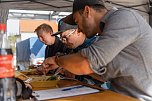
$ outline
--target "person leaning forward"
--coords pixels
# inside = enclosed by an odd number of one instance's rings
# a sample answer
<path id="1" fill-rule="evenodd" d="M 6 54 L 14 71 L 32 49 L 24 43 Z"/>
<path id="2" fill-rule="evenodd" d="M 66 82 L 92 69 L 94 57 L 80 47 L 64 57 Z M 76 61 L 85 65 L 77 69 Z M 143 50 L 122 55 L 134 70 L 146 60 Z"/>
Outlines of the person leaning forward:
<path id="1" fill-rule="evenodd" d="M 50 36 L 53 35 L 53 30 L 51 26 L 45 23 L 44 23 L 40 25 L 35 29 L 34 33 L 35 31 L 37 35 L 41 42 L 45 44 L 46 46 L 47 44 L 45 51 L 45 58 L 52 57 L 50 56 L 55 56 L 58 52 L 63 53 L 67 53 L 71 50 L 67 48 L 62 42 L 58 36 Z"/>
<path id="2" fill-rule="evenodd" d="M 95 73 L 100 75 L 103 80 L 110 81 L 114 91 L 123 94 L 137 98 L 143 101 L 152 101 L 152 44 L 151 46 L 152 40 L 152 30 L 149 24 L 136 12 L 129 9 L 124 8 L 107 10 L 102 0 L 74 0 L 73 5 L 73 13 L 62 20 L 65 22 L 71 24 L 77 24 L 80 32 L 86 33 L 87 38 L 94 36 L 97 32 L 100 35 L 98 39 L 88 47 L 81 50 L 74 54 L 58 57 L 51 57 L 43 61 L 43 69 L 47 68 L 52 65 L 58 65 L 62 67 L 75 74 L 79 75 Z"/>
<path id="3" fill-rule="evenodd" d="M 34 33 L 35 32 L 36 33 L 40 41 L 46 45 L 47 45 L 45 51 L 45 58 L 51 57 L 56 55 L 57 53 L 61 53 L 65 54 L 70 52 L 71 50 L 64 45 L 58 36 L 52 36 L 53 34 L 53 30 L 51 26 L 45 23 L 44 23 L 40 25 L 35 29 Z M 57 70 L 52 70 L 51 72 L 48 68 L 47 73 L 54 74 L 54 72 Z M 37 72 L 41 74 L 42 72 L 42 70 L 43 69 L 39 68 L 38 67 Z"/>

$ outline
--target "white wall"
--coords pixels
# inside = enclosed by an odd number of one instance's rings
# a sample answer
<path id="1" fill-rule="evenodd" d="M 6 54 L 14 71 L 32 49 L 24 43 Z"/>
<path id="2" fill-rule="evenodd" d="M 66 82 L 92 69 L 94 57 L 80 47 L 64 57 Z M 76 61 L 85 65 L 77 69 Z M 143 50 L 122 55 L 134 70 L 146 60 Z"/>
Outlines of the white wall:
<path id="1" fill-rule="evenodd" d="M 13 35 L 19 35 L 20 34 L 19 27 L 19 20 L 17 19 L 8 19 L 7 22 L 7 34 L 8 36 Z"/>
<path id="2" fill-rule="evenodd" d="M 32 37 L 37 37 L 36 33 L 21 33 L 21 41 L 24 40 L 25 40 Z"/>

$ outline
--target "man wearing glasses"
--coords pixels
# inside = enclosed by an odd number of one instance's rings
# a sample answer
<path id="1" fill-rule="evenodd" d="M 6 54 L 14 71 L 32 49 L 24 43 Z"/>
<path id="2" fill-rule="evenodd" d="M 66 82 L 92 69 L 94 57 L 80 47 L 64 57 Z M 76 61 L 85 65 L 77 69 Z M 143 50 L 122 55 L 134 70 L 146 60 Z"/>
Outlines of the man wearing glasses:
<path id="1" fill-rule="evenodd" d="M 66 31 L 64 30 L 56 33 L 51 36 L 55 36 L 60 34 L 60 38 L 63 44 L 64 43 L 68 48 L 73 49 L 70 53 L 74 53 L 79 52 L 77 51 L 88 47 L 94 42 L 98 39 L 98 36 L 95 35 L 94 37 L 87 39 L 89 38 L 86 38 L 85 34 L 81 33 L 83 32 L 78 32 L 78 29 L 71 29 L 67 30 Z M 97 81 L 97 78 L 95 79 L 92 77 L 88 75 L 75 75 L 75 80 L 76 79 L 82 82 L 89 83 L 87 84 L 95 85 L 101 87 L 105 89 L 109 89 L 110 87 L 110 83 L 101 81 L 101 79 L 99 82 L 99 78 Z M 68 75 L 69 73 L 65 70 L 64 69 L 65 73 L 64 74 L 69 76 L 67 77 L 72 77 L 74 76 L 73 74 L 69 75 Z"/>
<path id="2" fill-rule="evenodd" d="M 47 45 L 45 52 L 45 58 L 51 57 L 57 55 L 57 53 L 66 54 L 74 53 L 83 48 L 85 48 L 89 46 L 96 40 L 96 36 L 89 39 L 86 39 L 86 35 L 81 32 L 78 32 L 78 31 L 75 26 L 71 26 L 65 25 L 62 22 L 61 26 L 59 23 L 59 27 L 64 26 L 64 29 L 63 27 L 59 29 L 60 31 L 54 34 L 51 26 L 47 24 L 42 24 L 35 29 L 35 31 L 37 34 L 37 35 L 41 42 L 42 42 Z M 75 76 L 75 78 L 83 82 L 85 82 L 91 84 L 95 84 L 92 77 L 86 76 Z M 64 72 L 63 74 L 68 77 L 74 77 L 74 75 L 64 70 Z M 55 71 L 50 71 L 49 69 L 45 72 L 49 73 L 54 74 Z M 42 70 L 40 67 L 38 70 L 39 74 L 40 72 L 41 74 Z M 101 82 L 97 81 L 99 86 L 101 85 Z M 56 36 L 60 34 L 60 37 Z"/>

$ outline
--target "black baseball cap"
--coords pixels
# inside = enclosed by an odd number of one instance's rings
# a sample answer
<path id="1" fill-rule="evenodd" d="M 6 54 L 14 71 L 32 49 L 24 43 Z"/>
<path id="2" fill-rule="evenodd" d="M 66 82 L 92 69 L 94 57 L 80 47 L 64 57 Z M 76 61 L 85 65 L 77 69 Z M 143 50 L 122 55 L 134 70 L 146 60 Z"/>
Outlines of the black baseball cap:
<path id="1" fill-rule="evenodd" d="M 75 25 L 76 25 L 76 24 L 73 18 L 73 15 L 75 12 L 85 8 L 85 6 L 101 6 L 105 7 L 104 2 L 103 0 L 74 0 L 73 5 L 73 7 L 72 14 L 69 15 L 62 19 L 62 21 L 68 24 Z"/>
<path id="2" fill-rule="evenodd" d="M 55 33 L 50 36 L 55 36 L 60 34 L 70 29 L 76 29 L 77 27 L 77 25 L 71 25 L 66 23 L 61 20 L 63 19 L 61 19 L 58 24 L 58 32 Z"/>

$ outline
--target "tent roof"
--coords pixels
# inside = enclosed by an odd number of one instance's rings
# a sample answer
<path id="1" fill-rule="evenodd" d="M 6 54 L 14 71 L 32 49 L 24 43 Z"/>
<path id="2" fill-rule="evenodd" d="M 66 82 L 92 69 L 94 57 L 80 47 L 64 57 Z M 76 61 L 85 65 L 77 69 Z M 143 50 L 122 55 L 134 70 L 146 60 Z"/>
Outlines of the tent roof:
<path id="1" fill-rule="evenodd" d="M 14 9 L 25 10 L 42 10 L 57 11 L 71 11 L 72 9 L 72 4 L 74 0 L 0 0 L 0 8 Z M 147 3 L 152 0 L 105 0 L 107 1 L 111 1 L 118 4 L 122 4 L 126 6 L 131 5 L 138 5 Z"/>
<path id="2" fill-rule="evenodd" d="M 12 9 L 27 10 L 42 10 L 57 11 L 71 11 L 72 9 L 72 5 L 74 0 L 1 0 L 0 3 L 0 8 Z"/>

